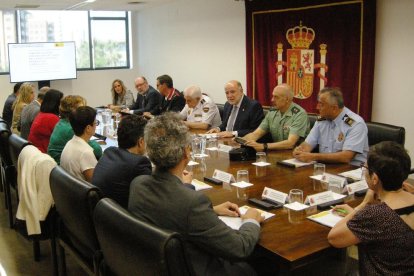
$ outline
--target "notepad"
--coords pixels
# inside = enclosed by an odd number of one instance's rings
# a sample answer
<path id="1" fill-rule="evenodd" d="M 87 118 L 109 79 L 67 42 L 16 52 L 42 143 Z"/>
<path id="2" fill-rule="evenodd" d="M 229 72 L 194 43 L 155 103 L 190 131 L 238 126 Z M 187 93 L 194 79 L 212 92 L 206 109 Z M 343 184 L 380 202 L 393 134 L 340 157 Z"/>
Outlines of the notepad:
<path id="1" fill-rule="evenodd" d="M 225 224 L 233 229 L 237 230 L 240 229 L 240 228 L 242 224 L 242 218 L 240 217 L 233 217 L 223 216 L 219 216 L 217 217 L 225 223 Z M 266 220 L 276 215 L 256 208 L 261 214 L 264 218 Z M 246 205 L 239 207 L 239 208 L 241 215 L 245 214 L 250 207 Z"/>
<path id="2" fill-rule="evenodd" d="M 304 162 L 300 161 L 295 158 L 291 158 L 293 159 L 288 159 L 281 161 L 279 161 L 276 163 L 290 167 L 294 167 L 296 168 L 300 167 L 307 166 L 311 165 L 315 163 L 314 161 L 310 162 Z"/>
<path id="3" fill-rule="evenodd" d="M 208 189 L 211 189 L 212 187 L 212 186 L 205 183 L 196 179 L 193 179 L 191 183 L 195 188 L 196 192 L 197 191 Z"/>
<path id="4" fill-rule="evenodd" d="M 340 216 L 333 213 L 332 210 L 328 210 L 310 216 L 306 218 L 321 224 L 332 228 L 333 227 L 342 219 L 344 218 Z"/>

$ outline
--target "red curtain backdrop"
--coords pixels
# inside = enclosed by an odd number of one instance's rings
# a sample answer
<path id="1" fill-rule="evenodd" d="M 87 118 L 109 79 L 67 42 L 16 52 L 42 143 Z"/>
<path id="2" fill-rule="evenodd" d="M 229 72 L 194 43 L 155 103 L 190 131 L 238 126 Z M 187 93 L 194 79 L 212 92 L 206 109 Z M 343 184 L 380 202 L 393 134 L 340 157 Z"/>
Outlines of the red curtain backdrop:
<path id="1" fill-rule="evenodd" d="M 375 0 L 342 1 L 314 0 L 254 0 L 246 2 L 246 22 L 247 86 L 248 96 L 258 100 L 263 106 L 270 106 L 272 89 L 278 84 L 278 66 L 283 68 L 283 73 L 279 72 L 282 77 L 282 82 L 293 84 L 295 88 L 295 101 L 311 113 L 316 113 L 317 94 L 321 87 L 321 80 L 323 80 L 322 86 L 340 87 L 344 95 L 345 106 L 358 113 L 366 120 L 371 119 L 373 80 L 375 53 L 375 28 L 376 6 Z M 288 29 L 297 28 L 289 31 L 290 43 L 287 38 Z M 321 67 L 326 72 L 321 76 Z M 278 43 L 280 53 L 278 58 Z"/>

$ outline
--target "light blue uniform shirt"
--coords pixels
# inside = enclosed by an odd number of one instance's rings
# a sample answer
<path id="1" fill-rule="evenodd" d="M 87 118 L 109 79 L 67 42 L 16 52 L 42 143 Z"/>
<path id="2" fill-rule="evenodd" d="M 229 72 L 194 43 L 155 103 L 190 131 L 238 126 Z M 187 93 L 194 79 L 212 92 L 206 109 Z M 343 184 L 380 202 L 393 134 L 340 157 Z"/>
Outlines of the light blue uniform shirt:
<path id="1" fill-rule="evenodd" d="M 366 161 L 369 148 L 368 143 L 368 129 L 363 119 L 358 115 L 348 109 L 345 106 L 341 113 L 332 121 L 327 120 L 321 121 L 317 121 L 305 141 L 307 143 L 313 148 L 319 144 L 319 153 L 333 153 L 347 150 L 356 152 L 356 154 L 349 164 L 357 166 Z"/>

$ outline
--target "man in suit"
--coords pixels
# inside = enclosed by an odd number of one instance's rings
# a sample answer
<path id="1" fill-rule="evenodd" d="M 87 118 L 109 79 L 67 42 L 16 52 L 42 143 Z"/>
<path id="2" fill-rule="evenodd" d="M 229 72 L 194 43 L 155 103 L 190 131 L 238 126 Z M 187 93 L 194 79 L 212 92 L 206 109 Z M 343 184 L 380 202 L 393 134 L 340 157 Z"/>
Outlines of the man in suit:
<path id="1" fill-rule="evenodd" d="M 135 86 L 138 92 L 136 101 L 133 105 L 122 111 L 124 112 L 128 112 L 132 114 L 136 114 L 141 115 L 145 112 L 153 113 L 161 101 L 162 97 L 160 93 L 150 85 L 148 83 L 145 77 L 141 76 L 135 79 Z"/>
<path id="2" fill-rule="evenodd" d="M 8 96 L 4 104 L 3 113 L 2 117 L 5 122 L 7 122 L 8 125 L 11 126 L 13 114 L 13 110 L 12 107 L 19 93 L 20 86 L 23 84 L 20 82 L 14 85 L 13 93 Z"/>
<path id="3" fill-rule="evenodd" d="M 126 209 L 128 205 L 129 190 L 131 181 L 137 176 L 142 175 L 150 175 L 152 170 L 151 164 L 149 160 L 145 155 L 144 128 L 147 122 L 147 120 L 141 116 L 135 115 L 126 115 L 121 121 L 117 130 L 118 142 L 118 147 L 110 147 L 105 150 L 105 154 L 101 157 L 96 166 L 93 174 L 92 183 L 96 186 L 100 188 L 105 196 L 113 199 Z"/>
<path id="4" fill-rule="evenodd" d="M 179 114 L 168 112 L 150 120 L 145 128 L 144 138 L 148 155 L 155 167 L 152 176 L 139 176 L 133 180 L 131 184 L 128 208 L 131 213 L 141 219 L 162 228 L 180 233 L 186 243 L 186 249 L 196 275 L 255 275 L 253 270 L 248 264 L 236 260 L 248 257 L 252 252 L 259 238 L 260 232 L 260 223 L 264 219 L 256 209 L 251 208 L 242 216 L 243 222 L 239 230 L 234 230 L 219 219 L 217 215 L 223 215 L 236 217 L 240 215 L 238 205 L 228 202 L 213 207 L 208 197 L 202 193 L 186 188 L 183 182 L 191 183 L 191 174 L 183 175 L 184 170 L 191 158 L 190 149 L 191 138 L 187 128 Z"/>
<path id="5" fill-rule="evenodd" d="M 143 115 L 148 118 L 153 118 L 154 115 L 158 115 L 168 111 L 180 112 L 184 107 L 186 103 L 184 98 L 182 94 L 178 90 L 173 87 L 173 82 L 172 78 L 168 75 L 162 75 L 157 78 L 157 88 L 161 95 L 162 95 L 162 99 L 160 103 L 155 108 L 152 112 L 144 112 Z"/>
<path id="6" fill-rule="evenodd" d="M 244 95 L 241 83 L 235 80 L 230 80 L 224 87 L 227 100 L 226 104 L 224 106 L 222 123 L 219 127 L 209 130 L 208 133 L 218 133 L 219 138 L 244 136 L 249 133 L 254 131 L 260 124 L 264 117 L 262 106 L 257 101 L 249 99 L 248 97 Z"/>

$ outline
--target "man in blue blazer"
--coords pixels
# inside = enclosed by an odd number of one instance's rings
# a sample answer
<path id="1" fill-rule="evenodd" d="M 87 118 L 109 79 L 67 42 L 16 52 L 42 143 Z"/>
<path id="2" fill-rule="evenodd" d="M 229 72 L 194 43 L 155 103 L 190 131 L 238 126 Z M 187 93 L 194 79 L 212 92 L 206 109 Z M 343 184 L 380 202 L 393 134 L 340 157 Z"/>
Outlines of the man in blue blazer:
<path id="1" fill-rule="evenodd" d="M 218 137 L 241 137 L 255 130 L 260 124 L 264 117 L 262 106 L 256 101 L 251 99 L 244 95 L 240 81 L 232 80 L 225 84 L 225 90 L 227 101 L 224 107 L 222 124 L 218 127 L 210 130 L 208 133 L 218 133 Z"/>

